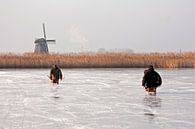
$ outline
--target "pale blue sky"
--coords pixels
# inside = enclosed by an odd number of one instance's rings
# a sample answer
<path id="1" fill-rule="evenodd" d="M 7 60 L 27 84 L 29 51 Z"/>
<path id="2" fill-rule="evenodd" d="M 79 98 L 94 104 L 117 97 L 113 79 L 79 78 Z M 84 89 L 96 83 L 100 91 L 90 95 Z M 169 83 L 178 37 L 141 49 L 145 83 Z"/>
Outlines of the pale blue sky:
<path id="1" fill-rule="evenodd" d="M 43 21 L 46 25 L 47 35 L 48 39 L 56 39 L 56 45 L 49 45 L 49 50 L 52 52 L 58 52 L 62 53 L 67 52 L 86 51 L 95 51 L 101 48 L 112 49 L 116 48 L 121 49 L 126 48 L 133 49 L 134 52 L 168 52 L 172 51 L 175 52 L 180 50 L 185 51 L 195 51 L 195 0 L 0 0 L 0 52 L 15 52 L 13 53 L 33 52 L 34 48 L 34 42 L 35 38 L 43 37 L 42 28 Z"/>

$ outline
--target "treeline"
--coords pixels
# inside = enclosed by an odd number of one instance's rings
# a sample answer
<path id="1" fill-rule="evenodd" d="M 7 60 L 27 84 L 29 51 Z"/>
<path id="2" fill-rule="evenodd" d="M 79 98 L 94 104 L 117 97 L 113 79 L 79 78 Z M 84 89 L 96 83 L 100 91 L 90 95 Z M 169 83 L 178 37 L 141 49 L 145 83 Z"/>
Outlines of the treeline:
<path id="1" fill-rule="evenodd" d="M 36 54 L 32 53 L 16 54 L 0 54 L 0 68 L 50 68 L 53 64 L 57 64 L 62 68 L 144 68 L 151 64 L 155 66 L 153 67 L 160 68 L 194 68 L 195 66 L 195 52 L 186 52 L 184 53 L 137 53 L 139 54 L 133 53 L 132 54 L 126 53 L 78 53 L 56 54 Z"/>

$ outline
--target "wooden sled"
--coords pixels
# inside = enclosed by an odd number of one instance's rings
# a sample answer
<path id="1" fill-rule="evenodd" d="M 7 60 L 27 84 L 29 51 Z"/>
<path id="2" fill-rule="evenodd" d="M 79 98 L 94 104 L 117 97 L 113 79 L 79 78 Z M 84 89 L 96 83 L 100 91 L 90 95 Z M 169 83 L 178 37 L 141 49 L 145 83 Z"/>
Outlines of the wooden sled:
<path id="1" fill-rule="evenodd" d="M 59 84 L 59 79 L 56 79 L 54 75 L 52 75 L 51 78 L 48 76 L 51 81 L 51 83 L 55 84 Z"/>
<path id="2" fill-rule="evenodd" d="M 145 91 L 150 95 L 156 95 L 156 87 L 148 87 L 150 88 L 145 88 Z"/>

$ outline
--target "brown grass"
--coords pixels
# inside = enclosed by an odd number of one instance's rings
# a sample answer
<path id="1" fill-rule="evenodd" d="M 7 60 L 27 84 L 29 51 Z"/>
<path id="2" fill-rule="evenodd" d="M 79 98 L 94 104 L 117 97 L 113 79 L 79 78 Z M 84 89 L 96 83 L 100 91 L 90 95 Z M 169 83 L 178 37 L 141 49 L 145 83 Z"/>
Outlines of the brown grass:
<path id="1" fill-rule="evenodd" d="M 32 53 L 18 54 L 0 54 L 0 68 L 50 68 L 53 64 L 57 64 L 62 68 L 143 68 L 151 64 L 152 64 L 157 68 L 195 68 L 195 52 L 186 52 L 184 53 L 145 53 L 139 54 L 117 53 L 78 53 L 56 54 L 36 54 Z"/>

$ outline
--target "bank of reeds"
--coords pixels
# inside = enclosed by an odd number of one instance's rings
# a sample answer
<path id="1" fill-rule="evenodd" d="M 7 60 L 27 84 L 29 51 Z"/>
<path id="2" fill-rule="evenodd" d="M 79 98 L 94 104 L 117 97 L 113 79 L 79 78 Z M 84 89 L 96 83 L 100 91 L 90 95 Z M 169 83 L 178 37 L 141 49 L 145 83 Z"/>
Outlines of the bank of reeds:
<path id="1" fill-rule="evenodd" d="M 133 54 L 123 53 L 78 53 L 56 54 L 36 54 L 32 53 L 18 54 L 0 54 L 0 68 L 50 68 L 53 64 L 57 64 L 62 68 L 144 68 L 151 64 L 152 64 L 157 68 L 194 68 L 195 66 L 195 52 L 187 52 L 183 53 L 144 53 L 140 54 L 131 53 Z"/>

